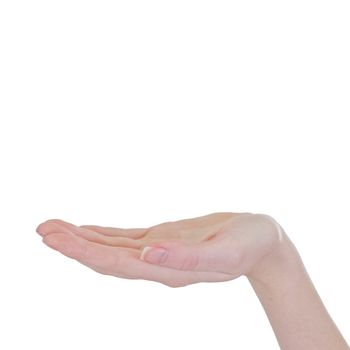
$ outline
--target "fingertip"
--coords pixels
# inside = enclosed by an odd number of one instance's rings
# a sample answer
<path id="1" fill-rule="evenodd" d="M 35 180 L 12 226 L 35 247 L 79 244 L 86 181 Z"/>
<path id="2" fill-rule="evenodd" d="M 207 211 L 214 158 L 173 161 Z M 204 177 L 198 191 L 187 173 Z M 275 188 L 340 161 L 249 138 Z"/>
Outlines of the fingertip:
<path id="1" fill-rule="evenodd" d="M 40 224 L 36 227 L 35 231 L 39 234 L 41 235 L 41 228 L 42 224 Z"/>
<path id="2" fill-rule="evenodd" d="M 51 246 L 51 243 L 50 243 L 52 240 L 52 238 L 47 238 L 50 236 L 46 235 L 48 236 L 43 236 L 42 241 L 43 243 L 49 246 Z M 53 236 L 53 234 L 50 235 Z"/>
<path id="3" fill-rule="evenodd" d="M 42 240 L 44 244 L 53 249 L 56 250 L 69 257 L 74 258 L 79 255 L 80 248 L 74 241 L 72 237 L 67 234 L 63 233 L 52 233 L 45 235 Z"/>
<path id="4" fill-rule="evenodd" d="M 62 235 L 65 235 L 61 233 L 50 233 L 52 234 L 45 235 L 42 240 L 44 244 L 45 244 L 50 247 L 55 249 L 61 245 L 62 247 L 63 238 L 62 240 Z"/>
<path id="5" fill-rule="evenodd" d="M 52 233 L 59 232 L 67 232 L 72 230 L 70 229 L 75 227 L 75 225 L 71 224 L 60 219 L 50 219 L 42 223 L 36 228 L 36 232 L 40 234 L 42 237 Z"/>
<path id="6" fill-rule="evenodd" d="M 54 218 L 52 219 L 50 219 L 44 222 L 43 224 L 48 225 L 56 224 L 63 225 L 72 225 L 72 224 L 66 221 L 60 219 Z"/>
<path id="7" fill-rule="evenodd" d="M 44 236 L 46 233 L 48 226 L 48 222 L 50 221 L 46 221 L 41 223 L 37 226 L 36 231 L 39 235 Z"/>

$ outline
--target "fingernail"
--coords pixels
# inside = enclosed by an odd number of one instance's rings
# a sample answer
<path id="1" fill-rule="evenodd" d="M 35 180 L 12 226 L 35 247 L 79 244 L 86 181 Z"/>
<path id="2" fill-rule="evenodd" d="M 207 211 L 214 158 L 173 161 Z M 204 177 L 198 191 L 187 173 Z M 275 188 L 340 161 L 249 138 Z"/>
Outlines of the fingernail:
<path id="1" fill-rule="evenodd" d="M 166 249 L 162 248 L 149 247 L 147 246 L 142 251 L 140 259 L 152 263 L 164 263 L 166 260 L 168 255 L 168 251 Z"/>

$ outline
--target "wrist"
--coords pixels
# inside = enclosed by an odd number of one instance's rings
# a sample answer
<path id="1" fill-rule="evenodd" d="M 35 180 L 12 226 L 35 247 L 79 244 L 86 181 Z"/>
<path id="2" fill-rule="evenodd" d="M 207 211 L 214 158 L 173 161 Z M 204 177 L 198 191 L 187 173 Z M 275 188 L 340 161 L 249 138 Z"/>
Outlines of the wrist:
<path id="1" fill-rule="evenodd" d="M 280 231 L 280 239 L 275 248 L 266 256 L 257 263 L 246 275 L 250 283 L 255 285 L 257 284 L 268 288 L 272 288 L 280 286 L 283 284 L 293 283 L 294 280 L 306 275 L 307 273 L 305 269 L 301 258 L 296 248 L 292 242 L 281 227 L 277 224 Z"/>
<path id="2" fill-rule="evenodd" d="M 348 345 L 328 313 L 309 276 L 298 252 L 291 240 L 282 229 L 281 238 L 275 249 L 265 257 L 246 275 L 262 305 L 278 340 L 281 349 L 306 349 L 310 350 L 349 349 Z"/>

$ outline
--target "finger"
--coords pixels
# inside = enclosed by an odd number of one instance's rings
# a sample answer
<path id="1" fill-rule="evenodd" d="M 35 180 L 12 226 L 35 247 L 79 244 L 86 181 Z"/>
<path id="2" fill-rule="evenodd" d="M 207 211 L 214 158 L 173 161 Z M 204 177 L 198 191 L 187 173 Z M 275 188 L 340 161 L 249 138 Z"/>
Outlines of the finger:
<path id="1" fill-rule="evenodd" d="M 240 213 L 223 212 L 219 212 L 197 217 L 170 222 L 174 224 L 179 228 L 185 228 L 186 226 L 193 227 L 193 223 L 196 221 L 197 227 L 203 226 L 207 226 L 209 224 L 222 223 L 223 220 L 229 220 L 237 216 L 249 214 L 244 212 Z M 148 231 L 154 227 L 160 226 L 162 225 L 156 225 L 149 228 L 129 228 L 131 229 L 109 227 L 105 227 L 94 225 L 81 225 L 80 227 L 89 229 L 107 236 L 115 236 L 126 237 L 136 239 L 142 239 L 148 232 Z"/>
<path id="2" fill-rule="evenodd" d="M 136 249 L 140 249 L 142 245 L 142 242 L 132 239 L 124 237 L 109 237 L 89 229 L 77 226 L 59 219 L 53 219 L 45 222 L 39 225 L 36 231 L 43 236 L 52 233 L 57 232 L 61 232 L 73 234 L 77 235 L 90 241 L 98 243 L 112 246 L 127 247 Z"/>
<path id="3" fill-rule="evenodd" d="M 126 237 L 134 239 L 139 239 L 144 237 L 147 232 L 148 228 L 133 228 L 127 229 L 121 228 L 105 227 L 94 225 L 81 225 L 80 227 L 89 229 L 101 234 L 108 236 L 115 236 Z"/>
<path id="4" fill-rule="evenodd" d="M 74 229 L 78 227 L 68 222 L 58 219 L 51 219 L 42 223 L 37 227 L 36 231 L 43 237 L 48 234 L 58 232 L 73 233 Z"/>
<path id="5" fill-rule="evenodd" d="M 99 272 L 124 278 L 133 279 L 144 279 L 162 283 L 169 286 L 176 287 L 182 286 L 193 283 L 204 282 L 212 282 L 227 281 L 233 278 L 231 275 L 214 273 L 185 271 L 174 270 L 149 264 L 139 259 L 140 251 L 128 252 L 121 249 L 109 247 L 88 241 L 76 236 L 63 233 L 52 233 L 47 235 L 43 239 L 44 243 L 50 247 L 60 252 L 66 256 L 76 260 L 89 267 Z"/>
<path id="6" fill-rule="evenodd" d="M 43 238 L 43 242 L 48 246 L 60 252 L 66 256 L 77 260 L 86 265 L 90 265 L 98 267 L 104 270 L 108 269 L 115 265 L 118 258 L 118 254 L 114 254 L 111 247 L 89 241 L 75 235 L 59 232 L 47 234 Z"/>
<path id="7" fill-rule="evenodd" d="M 231 274 L 239 265 L 241 259 L 238 247 L 233 240 L 225 237 L 198 243 L 190 243 L 175 241 L 167 241 L 153 244 L 144 248 L 140 258 L 149 263 L 185 271 L 212 271 Z"/>

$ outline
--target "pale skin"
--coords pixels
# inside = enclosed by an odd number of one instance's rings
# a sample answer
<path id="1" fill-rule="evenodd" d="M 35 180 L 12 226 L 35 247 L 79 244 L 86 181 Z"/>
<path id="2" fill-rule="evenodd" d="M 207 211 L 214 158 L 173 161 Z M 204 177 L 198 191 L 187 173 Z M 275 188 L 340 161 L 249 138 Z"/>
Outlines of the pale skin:
<path id="1" fill-rule="evenodd" d="M 348 346 L 323 304 L 305 268 L 297 250 L 283 229 L 272 217 L 263 214 L 219 212 L 199 217 L 171 222 L 166 222 L 147 228 L 134 228 L 126 229 L 86 225 L 78 226 L 56 219 L 46 221 L 38 226 L 37 231 L 42 237 L 45 244 L 67 256 L 74 259 L 100 273 L 128 279 L 143 279 L 161 283 L 171 287 L 182 287 L 193 283 L 230 281 L 241 276 L 246 276 L 260 301 L 267 315 L 282 350 L 349 350 Z M 161 250 L 151 250 L 152 246 Z"/>

